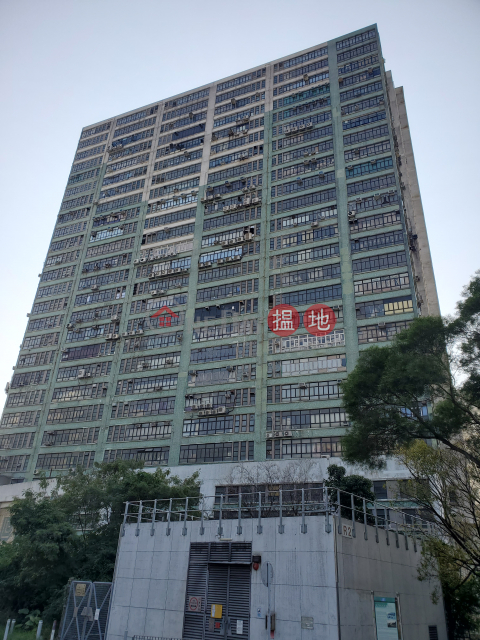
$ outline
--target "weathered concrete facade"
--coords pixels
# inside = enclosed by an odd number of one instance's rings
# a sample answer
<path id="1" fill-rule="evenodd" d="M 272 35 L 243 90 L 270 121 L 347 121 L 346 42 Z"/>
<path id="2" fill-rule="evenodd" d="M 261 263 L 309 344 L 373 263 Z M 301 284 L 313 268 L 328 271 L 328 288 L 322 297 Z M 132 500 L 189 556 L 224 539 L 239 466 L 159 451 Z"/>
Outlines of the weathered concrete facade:
<path id="1" fill-rule="evenodd" d="M 331 640 L 346 639 L 371 640 L 375 639 L 374 598 L 397 598 L 399 623 L 403 640 L 423 640 L 429 637 L 429 627 L 436 627 L 439 640 L 447 640 L 442 602 L 436 605 L 431 602 L 430 593 L 435 585 L 418 582 L 416 569 L 420 558 L 420 546 L 407 539 L 407 546 L 402 534 L 397 547 L 393 532 L 389 531 L 389 545 L 385 530 L 379 530 L 379 542 L 375 537 L 375 528 L 368 526 L 365 541 L 363 525 L 357 524 L 356 538 L 348 538 L 338 533 L 337 520 L 333 519 L 331 533 L 325 533 L 325 516 L 306 517 L 307 531 L 301 534 L 301 517 L 284 518 L 284 534 L 278 534 L 279 518 L 262 519 L 262 534 L 257 533 L 257 520 L 242 520 L 242 534 L 238 536 L 236 520 L 223 520 L 223 538 L 218 537 L 218 521 L 205 522 L 202 536 L 199 522 L 172 522 L 170 535 L 166 535 L 166 523 L 156 522 L 153 536 L 150 524 L 127 524 L 119 545 L 107 640 L 121 640 L 135 636 L 151 636 L 169 638 L 203 638 L 184 629 L 184 621 L 189 595 L 187 581 L 191 545 L 209 542 L 228 545 L 228 541 L 250 543 L 253 556 L 261 555 L 261 566 L 268 562 L 273 566 L 270 611 L 276 615 L 274 638 L 278 640 Z M 268 588 L 262 583 L 261 572 L 252 569 L 250 574 L 250 619 L 244 633 L 235 633 L 235 619 L 231 619 L 232 637 L 259 640 L 266 637 L 265 616 L 268 606 Z M 197 582 L 195 595 L 203 598 L 203 608 L 209 618 L 211 599 Z M 211 633 L 205 632 L 205 638 L 223 637 L 218 630 Z"/>

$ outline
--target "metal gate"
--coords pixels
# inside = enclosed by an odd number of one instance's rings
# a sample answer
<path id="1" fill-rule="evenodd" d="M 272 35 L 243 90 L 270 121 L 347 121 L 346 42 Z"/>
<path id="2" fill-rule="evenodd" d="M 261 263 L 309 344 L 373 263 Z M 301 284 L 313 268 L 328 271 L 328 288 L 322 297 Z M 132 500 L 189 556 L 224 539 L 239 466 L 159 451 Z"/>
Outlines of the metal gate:
<path id="1" fill-rule="evenodd" d="M 106 634 L 112 583 L 81 581 L 72 581 L 61 626 L 59 640 L 105 640 Z"/>
<path id="2" fill-rule="evenodd" d="M 187 582 L 183 640 L 249 640 L 252 543 L 228 543 L 191 543 Z M 212 605 L 221 605 L 222 609 L 221 617 L 211 617 Z"/>

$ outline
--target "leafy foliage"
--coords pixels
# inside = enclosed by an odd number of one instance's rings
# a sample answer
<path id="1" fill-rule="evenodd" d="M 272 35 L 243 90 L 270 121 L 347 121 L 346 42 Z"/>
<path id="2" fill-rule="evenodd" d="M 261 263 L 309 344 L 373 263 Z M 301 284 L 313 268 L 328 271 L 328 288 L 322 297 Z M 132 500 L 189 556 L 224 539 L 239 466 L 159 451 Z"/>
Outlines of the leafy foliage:
<path id="1" fill-rule="evenodd" d="M 30 631 L 37 628 L 39 622 L 41 618 L 41 613 L 39 609 L 31 611 L 27 609 L 22 609 L 17 612 L 21 615 L 24 616 L 22 622 L 17 626 L 19 626 L 26 631 Z"/>
<path id="2" fill-rule="evenodd" d="M 143 471 L 140 463 L 117 461 L 96 465 L 92 472 L 79 468 L 74 472 L 58 479 L 52 492 L 48 491 L 46 481 L 42 481 L 39 492 L 26 491 L 23 497 L 15 500 L 11 508 L 11 521 L 15 535 L 13 542 L 0 544 L 0 611 L 11 613 L 24 609 L 37 609 L 43 612 L 43 617 L 48 620 L 60 615 L 66 585 L 69 579 L 108 581 L 112 580 L 119 533 L 126 501 L 172 498 L 200 495 L 197 473 L 182 481 L 165 470 L 157 469 L 153 474 Z"/>
<path id="3" fill-rule="evenodd" d="M 341 513 L 342 517 L 350 519 L 352 517 L 351 502 L 351 497 L 347 494 L 354 494 L 354 500 L 355 518 L 359 520 L 363 520 L 363 499 L 370 501 L 374 501 L 375 497 L 372 488 L 372 481 L 362 476 L 353 474 L 347 476 L 345 467 L 331 463 L 328 468 L 328 477 L 326 481 L 327 486 L 337 489 L 344 493 L 340 493 Z M 337 500 L 337 492 L 333 489 L 329 489 L 329 498 L 332 502 Z"/>
<path id="4" fill-rule="evenodd" d="M 417 318 L 408 329 L 399 334 L 390 345 L 370 347 L 361 353 L 356 367 L 343 384 L 344 406 L 354 426 L 343 440 L 344 457 L 347 461 L 377 468 L 384 465 L 384 456 L 394 453 L 397 447 L 408 445 L 418 439 L 431 439 L 460 454 L 480 468 L 480 277 L 478 273 L 464 291 L 464 300 L 458 304 L 458 313 L 455 319 L 443 319 L 436 317 Z M 459 439 L 462 434 L 468 434 L 468 441 Z"/>
<path id="5" fill-rule="evenodd" d="M 422 515 L 435 522 L 441 533 L 441 537 L 427 536 L 422 546 L 422 562 L 419 572 L 420 580 L 440 576 L 448 623 L 450 639 L 463 638 L 465 633 L 477 630 L 480 613 L 480 287 L 480 271 L 465 288 L 454 318 L 418 318 L 389 345 L 369 348 L 361 353 L 356 367 L 342 386 L 344 394 L 344 405 L 353 425 L 342 443 L 347 461 L 373 468 L 383 467 L 387 455 L 395 455 L 409 470 L 411 479 L 402 485 L 402 497 L 413 501 Z M 434 591 L 433 599 L 440 595 Z"/>

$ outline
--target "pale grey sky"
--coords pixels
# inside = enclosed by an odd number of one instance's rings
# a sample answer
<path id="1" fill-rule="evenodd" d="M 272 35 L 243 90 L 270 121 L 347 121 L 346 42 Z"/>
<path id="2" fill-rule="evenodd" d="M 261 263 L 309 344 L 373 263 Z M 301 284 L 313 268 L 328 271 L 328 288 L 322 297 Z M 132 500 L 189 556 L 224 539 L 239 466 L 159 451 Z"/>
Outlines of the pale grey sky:
<path id="1" fill-rule="evenodd" d="M 10 380 L 30 309 L 80 133 L 81 127 L 314 45 L 377 22 L 384 54 L 397 86 L 404 85 L 411 130 L 442 312 L 452 313 L 462 287 L 480 266 L 480 218 L 476 188 L 479 184 L 479 96 L 480 4 L 478 0 L 289 0 L 215 0 L 167 2 L 163 0 L 0 0 L 1 167 L 0 171 L 3 229 L 0 242 L 2 312 L 0 316 L 1 351 L 0 385 Z"/>

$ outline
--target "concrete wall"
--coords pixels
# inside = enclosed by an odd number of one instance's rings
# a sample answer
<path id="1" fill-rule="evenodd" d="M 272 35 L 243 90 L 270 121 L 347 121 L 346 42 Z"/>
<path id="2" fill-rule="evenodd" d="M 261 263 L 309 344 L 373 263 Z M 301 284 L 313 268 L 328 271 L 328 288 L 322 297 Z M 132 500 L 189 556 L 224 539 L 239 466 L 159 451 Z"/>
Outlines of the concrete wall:
<path id="1" fill-rule="evenodd" d="M 390 546 L 386 544 L 385 532 L 381 530 L 378 544 L 374 528 L 368 527 L 368 541 L 364 540 L 362 527 L 354 539 L 347 539 L 338 534 L 334 521 L 331 533 L 326 534 L 324 516 L 307 517 L 307 534 L 300 533 L 301 518 L 285 518 L 285 534 L 278 534 L 278 518 L 263 519 L 263 534 L 257 534 L 257 521 L 243 520 L 243 535 L 236 535 L 237 521 L 223 521 L 223 539 L 253 542 L 253 552 L 273 565 L 272 609 L 276 612 L 275 640 L 339 640 L 338 619 L 340 618 L 342 639 L 374 640 L 373 595 L 399 597 L 403 626 L 403 640 L 423 640 L 428 637 L 428 625 L 437 624 L 440 640 L 446 640 L 446 635 L 442 604 L 433 605 L 429 595 L 433 586 L 417 581 L 416 567 L 420 557 L 419 545 L 416 552 L 410 539 L 408 551 L 402 538 L 397 549 L 394 534 L 390 533 Z M 151 525 L 141 523 L 137 537 L 137 524 L 128 524 L 119 546 L 107 640 L 124 640 L 125 636 L 143 635 L 170 638 L 182 638 L 186 583 L 190 543 L 217 541 L 218 520 L 205 523 L 205 534 L 201 536 L 199 522 L 187 523 L 187 534 L 182 536 L 183 523 L 171 523 L 171 536 L 165 536 L 166 523 L 157 523 L 151 536 Z M 264 618 L 256 618 L 257 606 L 266 614 L 268 589 L 261 582 L 260 572 L 252 571 L 250 640 L 266 637 Z M 301 628 L 301 616 L 313 617 L 314 631 Z"/>
<path id="2" fill-rule="evenodd" d="M 373 595 L 377 596 L 398 597 L 400 606 L 400 618 L 403 634 L 403 640 L 424 640 L 428 638 L 428 625 L 437 625 L 440 640 L 446 640 L 445 617 L 442 603 L 436 605 L 432 603 L 430 595 L 435 585 L 421 582 L 417 578 L 417 566 L 421 557 L 421 548 L 418 542 L 415 549 L 412 539 L 408 538 L 406 547 L 404 536 L 399 535 L 397 548 L 395 532 L 390 531 L 387 538 L 386 531 L 379 529 L 379 543 L 376 542 L 374 527 L 367 527 L 368 540 L 364 540 L 364 527 L 357 524 L 356 539 L 350 539 L 336 533 L 340 614 L 341 620 L 342 638 L 364 640 L 371 640 L 375 637 L 372 619 Z"/>

